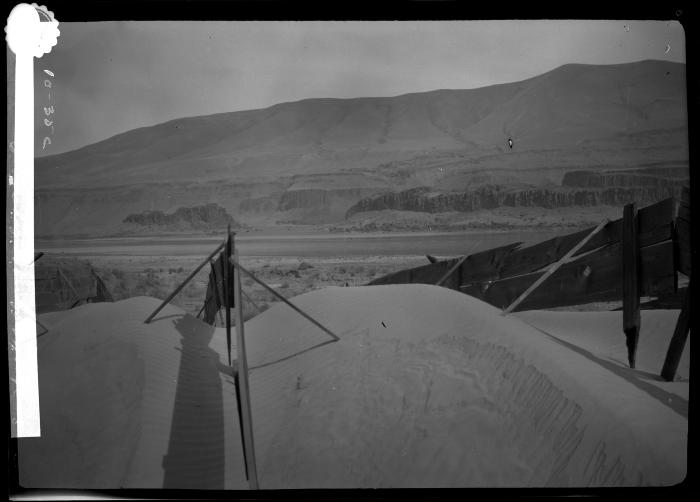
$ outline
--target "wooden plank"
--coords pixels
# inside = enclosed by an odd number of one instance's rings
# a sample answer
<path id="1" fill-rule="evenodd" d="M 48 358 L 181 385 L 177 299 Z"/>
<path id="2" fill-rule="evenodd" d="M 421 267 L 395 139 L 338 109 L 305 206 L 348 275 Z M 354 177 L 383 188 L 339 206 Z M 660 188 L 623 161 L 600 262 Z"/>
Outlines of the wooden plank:
<path id="1" fill-rule="evenodd" d="M 661 375 L 666 381 L 674 381 L 677 370 L 686 342 L 690 328 L 690 303 L 691 297 L 690 284 L 687 288 L 683 305 L 671 340 L 668 348 L 664 363 L 662 368 Z"/>
<path id="2" fill-rule="evenodd" d="M 522 301 L 538 287 L 559 268 L 564 264 L 568 262 L 568 260 L 592 238 L 607 224 L 607 220 L 602 222 L 590 233 L 581 241 L 566 253 L 560 260 L 555 263 L 529 287 L 513 302 L 503 311 L 503 315 L 506 315 L 519 305 Z"/>
<path id="3" fill-rule="evenodd" d="M 469 255 L 459 267 L 459 284 L 492 281 L 515 275 L 524 274 L 539 270 L 557 261 L 579 242 L 593 231 L 595 226 L 574 233 L 550 239 L 526 248 L 520 248 L 522 243 L 514 243 Z M 672 197 L 638 210 L 638 233 L 640 246 L 649 246 L 672 238 L 675 202 Z M 459 258 L 433 263 L 412 269 L 403 270 L 372 280 L 368 285 L 415 283 L 435 284 L 439 279 Z M 622 218 L 610 222 L 573 256 L 575 257 L 605 246 L 620 242 L 622 237 Z"/>
<path id="4" fill-rule="evenodd" d="M 458 260 L 454 259 L 450 259 L 414 268 L 407 271 L 411 273 L 400 273 L 395 277 L 404 281 L 403 283 L 408 283 L 409 281 L 412 283 L 429 284 L 433 285 L 442 277 L 449 268 L 451 264 L 453 264 Z M 453 284 L 445 284 L 445 287 L 451 287 Z"/>
<path id="5" fill-rule="evenodd" d="M 514 311 L 548 308 L 602 301 L 618 301 L 622 299 L 622 267 L 621 260 L 622 248 L 620 242 L 579 258 L 574 261 L 560 267 L 549 279 L 548 288 L 538 288 L 520 304 Z M 641 266 L 640 277 L 643 296 L 655 296 L 673 291 L 675 284 L 675 273 L 673 269 L 673 245 L 672 240 L 641 249 Z M 496 281 L 477 282 L 464 285 L 460 288 L 462 292 L 483 300 L 498 308 L 503 309 L 511 303 L 536 280 L 545 272 L 532 273 Z"/>
<path id="6" fill-rule="evenodd" d="M 644 247 L 652 245 L 673 238 L 673 222 L 676 211 L 676 199 L 671 197 L 649 206 L 637 210 L 637 230 L 639 246 Z"/>
<path id="7" fill-rule="evenodd" d="M 79 299 L 81 296 L 68 278 L 64 274 L 59 266 L 57 269 L 58 276 L 62 279 L 62 281 L 66 283 L 74 294 L 74 297 Z"/>
<path id="8" fill-rule="evenodd" d="M 233 279 L 236 315 L 237 357 L 237 377 L 240 390 L 240 415 L 242 424 L 246 469 L 251 490 L 259 489 L 256 465 L 250 396 L 247 359 L 245 344 L 243 313 L 244 303 L 241 299 L 242 293 L 240 271 L 235 267 L 233 271 L 234 278 L 229 277 L 230 266 L 227 260 L 224 267 L 225 277 L 229 280 Z M 229 237 L 226 254 L 229 259 L 232 253 L 234 258 L 238 257 L 228 225 Z M 227 307 L 227 330 L 230 329 L 230 307 L 229 288 L 226 286 Z"/>
<path id="9" fill-rule="evenodd" d="M 100 276 L 97 275 L 94 270 L 91 270 L 95 283 L 96 295 L 99 300 L 107 302 L 114 302 L 113 296 Z"/>
<path id="10" fill-rule="evenodd" d="M 640 270 L 639 279 L 640 295 L 645 296 L 656 297 L 666 295 L 673 293 L 677 290 L 677 281 L 673 255 L 673 241 L 666 241 L 666 242 L 640 249 Z"/>
<path id="11" fill-rule="evenodd" d="M 685 275 L 689 277 L 691 276 L 692 267 L 691 252 L 691 230 L 690 221 L 680 218 L 676 220 L 676 239 L 678 250 L 678 270 Z"/>
<path id="12" fill-rule="evenodd" d="M 231 320 L 230 309 L 233 302 L 230 293 L 230 282 L 235 279 L 230 274 L 230 268 L 228 264 L 228 259 L 233 255 L 232 239 L 230 223 L 227 228 L 227 236 L 225 248 L 223 252 L 220 256 L 221 266 L 223 270 L 223 295 L 225 314 L 225 322 L 229 367 L 231 364 Z"/>
<path id="13" fill-rule="evenodd" d="M 681 197 L 681 202 L 688 204 L 686 205 L 690 205 L 691 195 L 689 186 L 685 186 L 682 188 Z"/>
<path id="14" fill-rule="evenodd" d="M 690 206 L 689 204 L 685 202 L 681 202 L 678 207 L 678 211 L 677 218 L 682 218 L 686 220 L 690 221 Z"/>
<path id="15" fill-rule="evenodd" d="M 624 205 L 623 214 L 622 268 L 623 274 L 623 330 L 625 335 L 628 352 L 628 360 L 630 368 L 634 368 L 635 364 L 641 319 L 640 314 L 640 291 L 638 278 L 640 266 L 638 252 L 636 207 L 634 203 Z"/>
<path id="16" fill-rule="evenodd" d="M 678 209 L 678 214 L 675 223 L 675 227 L 677 247 L 677 260 L 678 270 L 685 275 L 690 277 L 692 269 L 691 262 L 691 224 L 690 201 L 690 193 L 688 188 L 684 186 Z"/>
<path id="17" fill-rule="evenodd" d="M 451 277 L 464 262 L 469 256 L 463 256 L 454 263 L 440 278 L 436 283 L 437 286 L 440 286 Z"/>
<path id="18" fill-rule="evenodd" d="M 522 242 L 515 242 L 509 244 L 470 255 L 460 267 L 459 284 L 463 284 L 467 282 L 492 280 L 501 278 L 501 272 L 505 263 L 513 254 L 518 252 L 518 248 L 522 245 Z"/>
<path id="19" fill-rule="evenodd" d="M 411 280 L 410 269 L 404 269 L 378 278 L 371 281 L 368 285 L 397 284 L 405 284 L 410 283 Z M 421 276 L 425 277 L 426 272 L 431 277 L 432 270 L 426 271 L 419 271 Z M 438 264 L 433 264 L 436 266 L 444 267 L 445 262 L 438 262 Z M 434 265 L 426 265 L 418 268 L 421 269 L 433 266 Z M 434 284 L 434 280 L 428 283 Z"/>
<path id="20" fill-rule="evenodd" d="M 527 273 L 537 270 L 557 261 L 575 245 L 593 231 L 595 226 L 581 231 L 551 239 L 516 251 L 505 257 L 499 271 L 491 278 L 500 278 Z M 674 204 L 674 200 L 670 198 L 649 206 L 638 211 L 638 230 L 640 246 L 649 246 L 672 238 Z M 594 250 L 601 247 L 622 241 L 622 218 L 610 222 L 573 256 L 578 256 Z"/>

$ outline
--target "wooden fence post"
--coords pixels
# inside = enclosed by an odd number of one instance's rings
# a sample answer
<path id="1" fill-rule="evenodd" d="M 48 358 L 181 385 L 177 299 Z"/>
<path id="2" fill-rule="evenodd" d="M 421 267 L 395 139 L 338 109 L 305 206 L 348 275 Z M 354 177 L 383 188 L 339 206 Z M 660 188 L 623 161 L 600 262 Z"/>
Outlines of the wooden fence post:
<path id="1" fill-rule="evenodd" d="M 661 375 L 666 381 L 673 381 L 683 352 L 690 328 L 690 312 L 691 284 L 689 283 L 686 292 L 682 308 L 671 340 L 668 348 Z"/>
<path id="2" fill-rule="evenodd" d="M 227 261 L 232 254 L 232 248 L 230 223 L 227 228 L 227 235 L 225 248 L 220 260 L 223 271 L 223 298 L 225 313 L 225 320 L 229 367 L 231 364 L 231 318 L 230 311 L 231 299 L 229 294 L 231 290 L 230 286 L 230 282 L 233 278 L 230 277 L 230 268 Z M 236 305 L 240 302 L 238 298 L 233 298 Z"/>
<path id="3" fill-rule="evenodd" d="M 237 371 L 234 376 L 237 380 L 237 391 L 240 390 L 239 402 L 241 423 L 242 427 L 245 457 L 246 471 L 251 489 L 255 490 L 259 489 L 257 475 L 253 434 L 252 414 L 248 376 L 248 369 L 245 345 L 243 311 L 242 291 L 239 269 L 233 268 L 233 281 L 236 315 L 237 355 Z M 232 256 L 228 254 L 232 251 L 233 259 L 237 258 L 229 225 L 229 238 L 227 249 L 227 259 L 224 265 L 227 277 L 230 278 L 228 271 L 232 266 L 228 259 Z M 227 329 L 230 329 L 228 307 L 227 303 Z M 229 285 L 226 283 L 226 296 L 230 290 Z"/>
<path id="4" fill-rule="evenodd" d="M 625 334 L 630 368 L 635 368 L 636 352 L 638 343 L 641 320 L 640 315 L 639 270 L 639 250 L 637 234 L 637 212 L 634 202 L 624 206 L 623 213 L 622 242 L 623 295 L 623 330 Z"/>

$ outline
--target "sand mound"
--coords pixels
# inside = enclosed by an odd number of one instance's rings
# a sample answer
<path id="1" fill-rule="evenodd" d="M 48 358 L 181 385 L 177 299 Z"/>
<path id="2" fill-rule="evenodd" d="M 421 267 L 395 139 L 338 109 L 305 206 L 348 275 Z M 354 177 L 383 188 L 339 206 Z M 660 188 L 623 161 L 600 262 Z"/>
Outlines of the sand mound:
<path id="1" fill-rule="evenodd" d="M 684 382 L 642 385 L 647 373 L 624 372 L 622 363 L 586 349 L 587 330 L 582 328 L 581 343 L 558 337 L 554 325 L 533 327 L 514 316 L 502 317 L 494 307 L 451 290 L 424 285 L 329 288 L 298 296 L 294 301 L 342 337 L 339 342 L 318 346 L 329 337 L 285 306 L 278 305 L 246 323 L 257 466 L 261 488 L 360 487 L 535 486 L 667 485 L 682 481 L 686 471 L 687 412 L 681 408 Z M 137 298 L 115 303 L 83 306 L 58 319 L 39 344 L 40 390 L 43 438 L 20 440 L 20 475 L 23 486 L 246 488 L 233 387 L 226 365 L 224 331 L 203 324 L 174 307 L 167 307 L 150 326 L 141 323 L 158 302 L 151 298 Z M 562 318 L 574 314 L 576 323 L 585 326 L 583 314 L 554 313 Z M 670 405 L 658 391 L 663 391 L 679 400 Z M 671 335 L 673 322 L 660 328 Z"/>
<path id="2" fill-rule="evenodd" d="M 42 438 L 19 439 L 20 484 L 29 487 L 103 488 L 136 487 L 181 487 L 209 489 L 247 488 L 242 462 L 233 380 L 225 363 L 225 333 L 195 319 L 176 307 L 168 306 L 157 316 L 157 321 L 147 326 L 142 322 L 161 302 L 153 298 L 139 297 L 113 303 L 89 304 L 45 318 L 50 331 L 39 338 L 38 347 Z"/>

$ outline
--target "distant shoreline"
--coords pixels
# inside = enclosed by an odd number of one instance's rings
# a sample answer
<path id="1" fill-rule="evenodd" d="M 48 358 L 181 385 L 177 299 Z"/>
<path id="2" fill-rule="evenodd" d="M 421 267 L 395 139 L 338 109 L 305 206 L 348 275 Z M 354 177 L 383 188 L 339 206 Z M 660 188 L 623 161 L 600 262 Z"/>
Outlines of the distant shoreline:
<path id="1" fill-rule="evenodd" d="M 432 231 L 420 230 L 413 231 L 404 229 L 390 230 L 368 230 L 330 231 L 325 228 L 272 228 L 240 231 L 236 233 L 236 238 L 243 241 L 261 239 L 292 239 L 308 237 L 313 238 L 335 239 L 401 237 L 413 236 L 417 237 L 455 235 L 526 233 L 533 232 L 566 232 L 589 227 L 589 224 L 572 224 L 570 225 L 548 226 L 533 225 L 491 228 L 485 227 L 475 227 L 471 229 L 439 230 Z M 160 241 L 175 240 L 191 240 L 217 242 L 226 234 L 224 229 L 220 233 L 204 232 L 171 232 L 144 234 L 140 233 L 98 236 L 92 236 L 83 234 L 49 235 L 35 236 L 35 243 L 66 242 L 120 242 L 138 240 L 143 241 L 151 239 Z"/>

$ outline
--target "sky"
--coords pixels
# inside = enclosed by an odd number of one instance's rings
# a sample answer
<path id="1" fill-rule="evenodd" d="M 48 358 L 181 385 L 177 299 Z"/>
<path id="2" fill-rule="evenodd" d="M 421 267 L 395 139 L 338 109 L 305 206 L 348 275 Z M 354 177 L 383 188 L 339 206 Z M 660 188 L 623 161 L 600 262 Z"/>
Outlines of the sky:
<path id="1" fill-rule="evenodd" d="M 35 129 L 37 157 L 69 151 L 138 127 L 149 126 L 182 117 L 259 108 L 307 98 L 389 96 L 440 89 L 467 89 L 531 78 L 567 63 L 610 64 L 656 59 L 685 63 L 685 38 L 682 26 L 674 21 L 492 21 L 228 22 L 196 21 L 59 23 L 60 37 L 52 52 L 35 61 Z M 43 107 L 53 106 L 51 129 L 43 123 Z M 45 88 L 44 80 L 51 81 L 51 89 Z"/>

